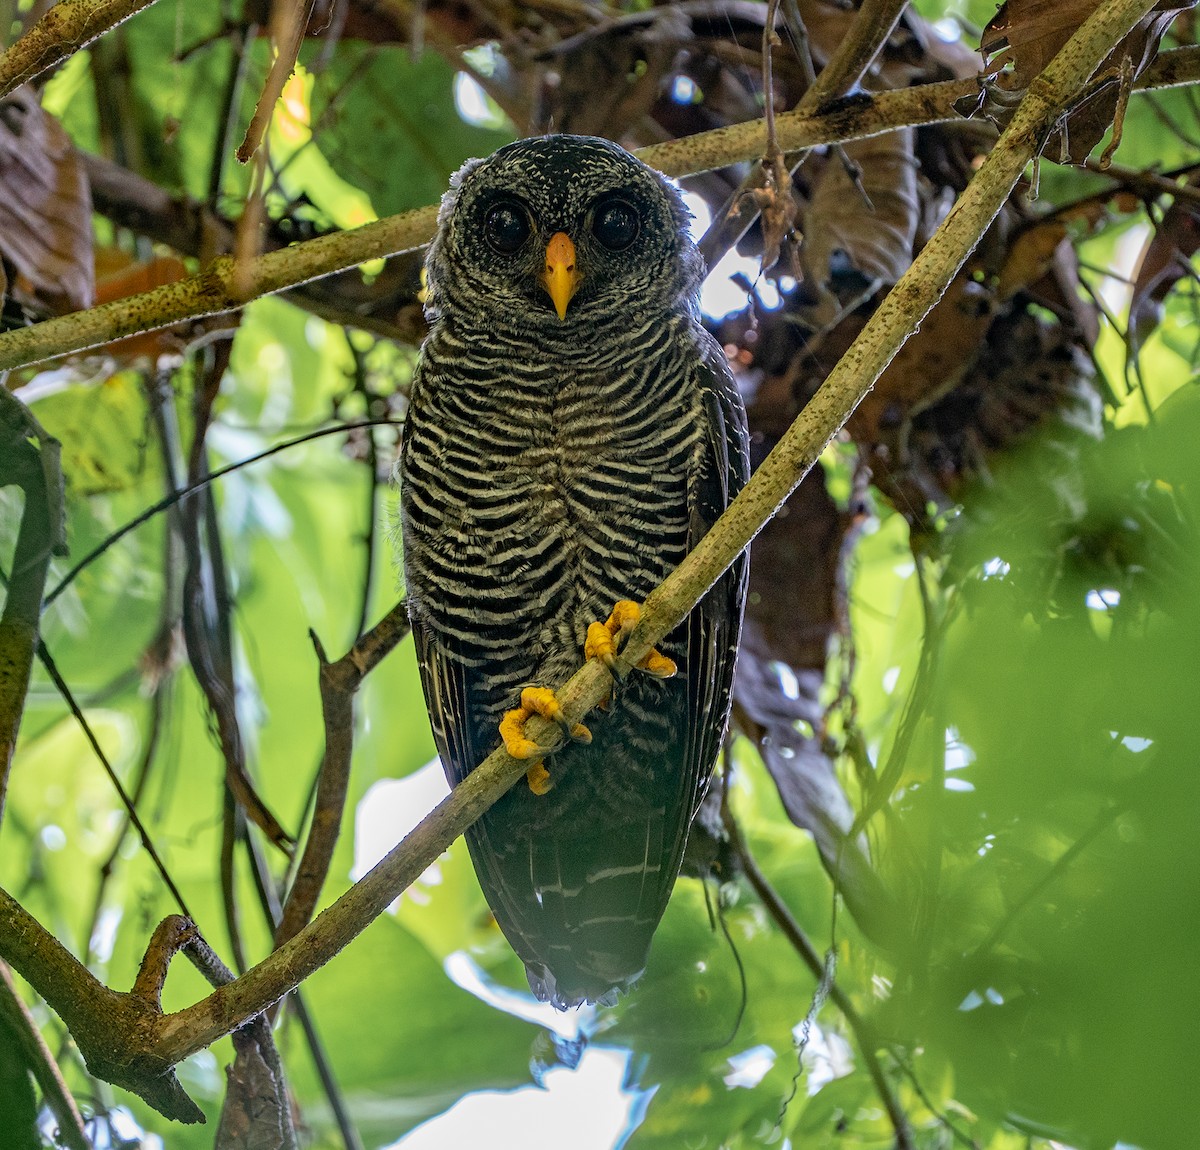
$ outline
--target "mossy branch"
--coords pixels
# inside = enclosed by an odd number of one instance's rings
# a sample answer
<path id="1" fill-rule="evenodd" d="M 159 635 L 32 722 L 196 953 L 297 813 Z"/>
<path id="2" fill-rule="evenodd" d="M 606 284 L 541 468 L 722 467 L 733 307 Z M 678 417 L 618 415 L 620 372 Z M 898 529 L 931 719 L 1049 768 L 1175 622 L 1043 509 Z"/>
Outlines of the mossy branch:
<path id="1" fill-rule="evenodd" d="M 1153 5 L 1155 0 L 1112 0 L 1091 16 L 1033 84 L 997 144 L 933 238 L 877 310 L 861 334 L 753 478 L 703 541 L 646 601 L 641 620 L 621 655 L 631 666 L 680 621 L 784 501 L 949 284 L 1064 110 L 1069 107 L 1112 47 Z M 372 870 L 315 919 L 246 974 L 197 1003 L 173 1014 L 138 1018 L 128 1031 L 105 1027 L 104 1065 L 119 1067 L 125 1085 L 153 1067 L 169 1077 L 168 1068 L 256 1016 L 326 963 L 410 885 L 472 822 L 525 773 L 526 764 L 497 749 Z M 58 1009 L 68 1009 L 76 1021 L 87 1000 L 63 1003 L 46 971 L 29 970 L 31 955 L 19 931 L 33 928 L 12 901 L 0 897 L 0 956 L 7 957 Z M 598 660 L 585 665 L 558 693 L 569 718 L 577 720 L 609 694 L 610 677 Z M 561 737 L 556 724 L 533 720 L 528 733 L 550 752 Z M 92 1055 L 83 1047 L 97 1027 L 67 1022 L 91 1065 Z M 148 1082 L 134 1088 L 155 1105 L 162 1085 Z M 46 936 L 45 946 L 64 950 Z"/>
<path id="2" fill-rule="evenodd" d="M 156 0 L 61 0 L 50 8 L 40 20 L 6 50 L 0 53 L 0 98 L 58 64 L 140 11 L 150 6 Z"/>

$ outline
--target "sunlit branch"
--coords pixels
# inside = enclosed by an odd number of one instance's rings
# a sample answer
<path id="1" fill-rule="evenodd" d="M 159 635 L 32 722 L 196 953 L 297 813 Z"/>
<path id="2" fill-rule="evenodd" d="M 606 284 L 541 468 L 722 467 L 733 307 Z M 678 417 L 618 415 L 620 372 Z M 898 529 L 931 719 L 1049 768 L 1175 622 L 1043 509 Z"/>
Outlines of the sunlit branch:
<path id="1" fill-rule="evenodd" d="M 155 0 L 58 0 L 35 25 L 0 55 L 0 97 L 6 95 L 22 83 L 33 79 L 66 59 L 130 17 L 153 4 Z"/>

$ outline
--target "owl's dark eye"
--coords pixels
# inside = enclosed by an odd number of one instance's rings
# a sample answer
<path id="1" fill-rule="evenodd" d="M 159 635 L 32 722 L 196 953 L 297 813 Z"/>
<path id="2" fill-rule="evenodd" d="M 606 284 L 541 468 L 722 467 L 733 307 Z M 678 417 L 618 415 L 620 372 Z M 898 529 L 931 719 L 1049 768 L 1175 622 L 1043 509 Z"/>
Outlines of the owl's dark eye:
<path id="1" fill-rule="evenodd" d="M 484 232 L 487 242 L 496 252 L 506 255 L 514 254 L 522 247 L 531 234 L 531 225 L 528 213 L 522 205 L 514 201 L 504 200 L 492 206 L 487 212 L 484 219 Z"/>
<path id="2" fill-rule="evenodd" d="M 604 201 L 595 209 L 591 225 L 593 234 L 602 245 L 612 251 L 617 252 L 627 249 L 634 241 L 639 233 L 640 223 L 636 210 L 627 201 L 615 198 Z"/>

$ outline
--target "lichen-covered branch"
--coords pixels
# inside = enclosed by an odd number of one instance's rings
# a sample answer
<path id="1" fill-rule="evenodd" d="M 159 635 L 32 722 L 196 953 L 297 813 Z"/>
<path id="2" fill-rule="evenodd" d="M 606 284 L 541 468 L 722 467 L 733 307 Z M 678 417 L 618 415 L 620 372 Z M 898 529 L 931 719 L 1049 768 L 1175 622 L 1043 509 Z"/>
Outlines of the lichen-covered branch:
<path id="1" fill-rule="evenodd" d="M 628 641 L 621 658 L 632 666 L 681 620 L 789 494 L 960 267 L 1037 150 L 1038 143 L 1125 29 L 1152 5 L 1153 0 L 1119 0 L 1090 19 L 1052 63 L 1041 83 L 1033 87 L 1004 135 L 937 234 L 885 300 L 854 345 L 728 511 L 697 548 L 647 601 L 640 623 Z M 524 764 L 498 749 L 365 877 L 284 946 L 231 986 L 165 1020 L 156 1054 L 171 1062 L 193 1053 L 284 994 L 322 964 L 423 871 L 453 839 L 523 774 Z M 571 722 L 604 699 L 612 684 L 607 670 L 596 661 L 586 665 L 557 693 Z M 562 735 L 556 723 L 531 719 L 528 733 L 549 751 Z"/>
<path id="2" fill-rule="evenodd" d="M 32 28 L 0 55 L 0 96 L 6 95 L 21 84 L 32 79 L 61 62 L 105 33 L 152 4 L 155 0 L 59 0 Z"/>

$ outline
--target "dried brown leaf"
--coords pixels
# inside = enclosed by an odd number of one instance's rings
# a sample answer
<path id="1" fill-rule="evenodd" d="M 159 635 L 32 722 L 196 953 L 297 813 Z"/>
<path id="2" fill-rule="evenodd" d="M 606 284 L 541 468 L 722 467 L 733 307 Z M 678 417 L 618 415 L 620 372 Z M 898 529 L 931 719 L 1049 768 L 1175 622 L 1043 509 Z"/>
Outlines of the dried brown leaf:
<path id="1" fill-rule="evenodd" d="M 1010 246 L 1000 271 L 995 294 L 1000 301 L 1009 301 L 1018 291 L 1027 289 L 1050 270 L 1059 247 L 1066 241 L 1067 227 L 1057 218 L 1035 224 L 1021 231 Z"/>
<path id="2" fill-rule="evenodd" d="M 823 287 L 833 275 L 857 272 L 865 281 L 891 285 L 896 282 L 912 262 L 914 240 L 921 209 L 911 128 L 847 145 L 844 153 L 860 172 L 860 188 L 835 156 L 830 156 L 817 181 L 804 220 L 806 274 Z"/>
<path id="3" fill-rule="evenodd" d="M 974 280 L 970 268 L 959 274 L 913 336 L 908 340 L 846 424 L 853 439 L 864 446 L 889 445 L 890 465 L 903 466 L 903 453 L 895 445 L 912 416 L 958 386 L 972 367 L 993 319 L 991 294 Z"/>
<path id="4" fill-rule="evenodd" d="M 123 298 L 183 279 L 187 274 L 186 264 L 172 256 L 155 256 L 145 261 L 135 261 L 118 248 L 101 248 L 96 253 L 96 303 L 104 303 Z M 179 356 L 184 340 L 180 328 L 167 328 L 126 338 L 105 346 L 103 353 L 124 363 L 147 359 L 156 364 L 161 356 Z"/>
<path id="5" fill-rule="evenodd" d="M 1135 279 L 1129 325 L 1133 337 L 1129 351 L 1132 356 L 1161 318 L 1163 301 L 1181 277 L 1194 275 L 1190 260 L 1200 248 L 1200 210 L 1194 202 L 1177 198 L 1164 214 L 1143 252 Z M 1193 173 L 1188 182 L 1191 187 L 1200 187 L 1200 174 Z"/>
<path id="6" fill-rule="evenodd" d="M 92 306 L 94 292 L 90 193 L 82 166 L 69 138 L 57 121 L 42 109 L 31 87 L 18 88 L 0 101 L 0 255 L 16 273 L 11 284 L 13 296 L 39 311 L 57 314 Z"/>
<path id="7" fill-rule="evenodd" d="M 980 50 L 990 72 L 1011 66 L 1014 87 L 1024 90 L 1036 75 L 1040 73 L 1071 36 L 1101 4 L 1104 0 L 1007 0 L 998 10 L 986 27 L 981 38 Z"/>
<path id="8" fill-rule="evenodd" d="M 959 105 L 965 115 L 977 110 L 1002 128 L 1008 124 L 1020 96 L 1087 17 L 1101 5 L 1104 0 L 1006 0 L 985 30 L 980 43 L 987 70 L 995 77 L 976 100 Z M 1179 14 L 1194 7 L 1198 0 L 1162 0 L 1116 45 L 1096 73 L 1092 86 L 1049 137 L 1042 151 L 1057 162 L 1081 164 L 1109 128 L 1120 103 L 1122 74 L 1131 83 L 1145 70 L 1157 54 L 1162 37 Z"/>

